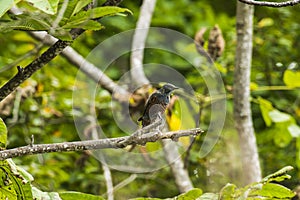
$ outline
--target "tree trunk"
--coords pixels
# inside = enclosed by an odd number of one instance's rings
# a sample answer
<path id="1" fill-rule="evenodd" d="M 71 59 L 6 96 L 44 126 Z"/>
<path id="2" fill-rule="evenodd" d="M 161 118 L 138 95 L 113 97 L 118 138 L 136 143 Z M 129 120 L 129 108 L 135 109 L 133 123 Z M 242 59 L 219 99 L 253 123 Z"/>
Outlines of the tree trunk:
<path id="1" fill-rule="evenodd" d="M 234 75 L 234 88 L 233 92 L 234 98 L 234 110 L 235 126 L 237 130 L 239 135 L 243 169 L 244 173 L 244 183 L 246 184 L 257 181 L 261 180 L 261 173 L 255 135 L 253 125 L 251 113 L 250 96 L 250 79 L 251 67 L 252 47 L 253 17 L 254 7 L 243 3 L 237 2 L 237 13 L 236 17 L 237 21 L 236 24 L 237 40 L 236 57 Z"/>
<path id="2" fill-rule="evenodd" d="M 184 167 L 184 163 L 178 150 L 178 148 L 174 142 L 173 141 L 165 140 L 166 141 L 162 141 L 165 155 L 165 157 L 170 167 L 175 180 L 176 185 L 180 192 L 181 193 L 183 193 L 193 189 L 193 185 L 191 180 L 190 179 L 188 172 Z"/>

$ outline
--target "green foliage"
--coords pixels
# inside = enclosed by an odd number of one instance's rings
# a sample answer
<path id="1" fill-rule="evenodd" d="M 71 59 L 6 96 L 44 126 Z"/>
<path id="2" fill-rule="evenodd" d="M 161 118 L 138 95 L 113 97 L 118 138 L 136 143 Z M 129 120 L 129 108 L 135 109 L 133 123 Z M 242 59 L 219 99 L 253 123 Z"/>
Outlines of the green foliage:
<path id="1" fill-rule="evenodd" d="M 250 184 L 242 188 L 238 188 L 232 184 L 228 184 L 222 188 L 218 198 L 214 196 L 205 199 L 222 199 L 226 200 L 237 199 L 290 199 L 295 196 L 295 193 L 289 189 L 277 183 L 272 183 L 275 181 L 280 182 L 286 179 L 292 178 L 286 173 L 294 168 L 290 166 L 288 166 L 262 179 L 262 181 Z"/>
<path id="2" fill-rule="evenodd" d="M 1 176 L 0 185 L 0 199 L 20 200 L 25 199 L 35 199 L 39 200 L 44 199 L 55 200 L 60 199 L 65 200 L 76 199 L 81 200 L 79 199 L 94 200 L 102 200 L 102 197 L 78 192 L 63 192 L 59 193 L 55 192 L 43 192 L 35 187 L 32 186 L 31 183 L 33 181 L 33 177 L 26 171 L 22 168 L 18 166 L 10 159 L 4 161 L 0 161 L 0 178 Z"/>
<path id="3" fill-rule="evenodd" d="M 0 117 L 0 150 L 5 149 L 7 144 L 7 128 L 3 120 Z"/>
<path id="4" fill-rule="evenodd" d="M 297 71 L 287 70 L 284 72 L 283 79 L 284 83 L 288 86 L 293 88 L 298 87 L 300 87 L 300 71 Z"/>
<path id="5" fill-rule="evenodd" d="M 82 0 L 71 1 L 67 6 L 62 18 L 59 22 L 56 22 L 57 18 L 54 14 L 56 13 L 59 1 L 57 0 L 46 1 L 32 0 L 27 0 L 35 7 L 45 12 L 46 13 L 26 13 L 13 16 L 8 22 L 0 22 L 0 32 L 5 33 L 9 32 L 13 30 L 34 31 L 46 31 L 59 38 L 68 41 L 73 40 L 69 33 L 70 29 L 75 28 L 81 28 L 85 30 L 99 30 L 104 27 L 96 20 L 105 16 L 110 16 L 125 12 L 131 13 L 131 11 L 125 8 L 114 7 L 114 6 L 99 7 L 87 10 L 88 11 L 82 10 L 90 1 L 80 1 Z M 59 23 L 57 25 L 53 23 Z"/>
<path id="6" fill-rule="evenodd" d="M 282 166 L 291 165 L 295 167 L 291 180 L 283 184 L 290 188 L 297 187 L 300 176 L 300 146 L 299 67 L 300 25 L 297 20 L 299 16 L 299 6 L 289 8 L 273 9 L 256 7 L 254 29 L 253 56 L 251 76 L 252 86 L 252 111 L 263 174 L 269 174 Z M 236 40 L 235 25 L 235 1 L 229 1 L 225 7 L 222 0 L 205 0 L 201 1 L 180 0 L 176 1 L 157 1 L 152 26 L 171 28 L 193 37 L 196 31 L 203 27 L 211 28 L 217 23 L 221 27 L 226 43 L 225 53 L 216 61 L 216 66 L 220 71 L 227 89 L 227 117 L 223 133 L 218 143 L 210 154 L 204 158 L 198 157 L 203 138 L 197 138 L 188 158 L 188 170 L 194 185 L 208 192 L 197 196 L 201 199 L 219 199 L 220 193 L 225 199 L 235 195 L 242 195 L 247 191 L 240 187 L 242 170 L 240 161 L 238 137 L 235 132 L 233 122 L 231 91 L 233 86 L 233 75 Z M 116 17 L 106 17 L 99 20 L 93 20 L 98 16 L 108 11 L 100 10 L 93 14 L 82 9 L 92 0 L 70 0 L 64 13 L 57 26 L 52 26 L 64 2 L 59 2 L 55 8 L 56 1 L 48 0 L 38 6 L 30 4 L 26 1 L 14 1 L 18 6 L 28 11 L 16 16 L 6 13 L 13 5 L 13 0 L 1 0 L 0 4 L 1 26 L 0 48 L 1 84 L 5 83 L 9 78 L 17 72 L 15 65 L 26 66 L 47 48 L 36 49 L 40 44 L 24 32 L 11 30 L 45 30 L 64 40 L 70 40 L 69 29 L 79 27 L 88 30 L 104 30 L 100 32 L 87 31 L 75 41 L 72 47 L 85 56 L 102 41 L 117 33 L 134 28 L 142 1 L 123 1 L 122 6 L 130 9 L 134 14 L 127 17 L 120 17 L 114 9 L 110 10 Z M 72 110 L 72 95 L 77 69 L 65 59 L 58 57 L 37 73 L 21 86 L 34 85 L 36 93 L 21 100 L 19 110 L 14 114 L 2 116 L 8 127 L 9 141 L 0 138 L 1 146 L 11 148 L 29 144 L 32 133 L 36 143 L 49 143 L 79 140 L 73 121 L 72 113 L 85 118 L 87 113 L 82 110 Z M 36 178 L 32 192 L 34 197 L 54 198 L 61 194 L 57 191 L 78 191 L 102 196 L 106 189 L 101 163 L 93 157 L 78 153 L 54 153 L 13 159 L 17 164 L 31 173 Z M 178 192 L 169 169 L 165 168 L 152 174 L 140 174 L 133 182 L 115 191 L 116 199 L 127 199 L 139 196 L 164 198 L 177 196 Z M 182 74 L 193 87 L 200 97 L 206 98 L 204 93 L 206 86 L 199 74 L 185 59 L 174 54 L 160 50 L 146 49 L 143 63 L 162 63 L 172 67 Z M 125 136 L 115 123 L 111 111 L 111 95 L 101 87 L 96 94 L 95 108 L 101 128 L 112 137 Z M 179 97 L 179 103 L 175 105 L 177 111 L 171 120 L 175 126 L 181 116 L 189 116 L 182 119 L 183 127 L 191 127 L 193 123 L 191 116 L 198 112 L 197 106 L 188 107 Z M 130 67 L 127 54 L 113 63 L 105 72 L 110 77 L 117 81 Z M 278 189 L 287 195 L 292 193 L 271 181 L 257 184 L 260 188 L 256 191 L 265 196 L 280 195 L 268 193 Z M 201 115 L 201 128 L 208 128 L 210 120 L 209 101 Z M 115 186 L 128 178 L 128 174 L 112 170 L 113 181 Z M 190 52 L 195 51 L 193 43 L 187 47 L 179 41 L 174 47 L 189 56 Z M 164 39 L 157 35 L 151 35 L 151 42 L 155 44 Z M 267 180 L 279 181 L 290 176 L 286 174 L 271 178 Z M 82 105 L 89 110 L 90 99 L 82 98 Z M 105 52 L 96 59 L 101 60 L 111 53 Z M 52 14 L 42 11 L 48 8 L 56 14 Z M 255 194 L 255 187 L 251 185 L 252 194 Z M 157 148 L 158 144 L 154 144 L 149 149 Z M 81 83 L 80 87 L 85 87 L 88 83 Z"/>
<path id="7" fill-rule="evenodd" d="M 57 13 L 57 11 L 59 0 L 42 0 L 44 1 L 38 0 L 25 0 L 30 3 L 36 8 L 48 14 L 53 15 Z"/>
<path id="8" fill-rule="evenodd" d="M 0 161 L 0 178 L 1 176 L 0 185 L 0 194 L 1 199 L 10 199 L 14 200 L 29 199 L 33 199 L 30 182 L 31 180 L 26 179 L 19 171 L 17 166 L 9 159 L 10 160 Z"/>
<path id="9" fill-rule="evenodd" d="M 295 193 L 289 189 L 277 183 L 284 180 L 292 178 L 287 173 L 294 168 L 290 166 L 287 166 L 276 172 L 271 174 L 264 178 L 260 182 L 252 183 L 246 186 L 241 188 L 237 188 L 234 184 L 229 183 L 224 186 L 219 193 L 203 193 L 201 189 L 195 188 L 185 193 L 180 195 L 173 198 L 168 198 L 168 200 L 176 199 L 177 200 L 192 200 L 196 199 L 203 200 L 216 200 L 221 199 L 225 200 L 240 199 L 290 199 L 295 196 Z M 159 198 L 136 198 L 133 200 L 159 200 Z"/>
<path id="10" fill-rule="evenodd" d="M 9 0 L 3 1 L 4 0 L 0 1 L 0 17 L 1 17 L 10 9 L 14 6 L 14 4 L 18 3 L 20 0 Z"/>

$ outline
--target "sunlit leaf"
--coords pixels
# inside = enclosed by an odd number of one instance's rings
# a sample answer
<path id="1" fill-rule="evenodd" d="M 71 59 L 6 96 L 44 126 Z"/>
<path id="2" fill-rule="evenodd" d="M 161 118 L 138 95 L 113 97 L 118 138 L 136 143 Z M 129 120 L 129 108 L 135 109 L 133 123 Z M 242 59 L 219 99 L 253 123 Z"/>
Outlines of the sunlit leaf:
<path id="1" fill-rule="evenodd" d="M 125 8 L 123 8 L 107 6 L 108 7 L 99 7 L 86 11 L 82 11 L 80 12 L 76 15 L 72 17 L 71 18 L 69 22 L 70 23 L 74 23 L 80 24 L 90 19 L 95 19 L 109 15 L 112 15 L 121 12 L 130 12 L 131 14 L 131 11 Z"/>
<path id="2" fill-rule="evenodd" d="M 205 193 L 198 198 L 196 199 L 199 200 L 218 200 L 219 199 L 219 195 L 214 193 Z"/>
<path id="3" fill-rule="evenodd" d="M 1 0 L 0 3 L 0 17 L 1 17 L 10 9 L 14 6 L 14 4 L 18 3 L 20 0 Z"/>
<path id="4" fill-rule="evenodd" d="M 222 188 L 220 194 L 221 198 L 225 200 L 226 199 L 231 199 L 233 196 L 237 187 L 233 184 L 228 183 L 227 185 Z"/>
<path id="5" fill-rule="evenodd" d="M 197 199 L 203 194 L 203 191 L 202 190 L 198 188 L 195 188 L 183 194 L 179 195 L 176 199 L 180 200 Z"/>
<path id="6" fill-rule="evenodd" d="M 273 122 L 277 123 L 282 122 L 290 121 L 291 120 L 291 116 L 290 115 L 279 111 L 275 109 L 269 112 L 269 116 Z"/>
<path id="7" fill-rule="evenodd" d="M 292 124 L 288 126 L 288 130 L 292 136 L 293 137 L 298 138 L 300 135 L 300 127 L 299 126 L 295 124 Z"/>
<path id="8" fill-rule="evenodd" d="M 284 72 L 283 79 L 284 82 L 287 86 L 292 87 L 300 87 L 300 71 L 297 71 L 287 70 Z"/>
<path id="9" fill-rule="evenodd" d="M 176 115 L 177 114 L 172 114 L 172 115 L 167 117 L 168 124 L 171 131 L 180 130 L 181 125 L 181 121 L 180 116 Z"/>
<path id="10" fill-rule="evenodd" d="M 258 84 L 254 82 L 250 82 L 250 90 L 256 90 L 258 88 Z"/>
<path id="11" fill-rule="evenodd" d="M 35 7 L 40 10 L 48 14 L 54 15 L 55 14 L 56 14 L 58 6 L 59 0 L 25 0 L 30 3 Z"/>
<path id="12" fill-rule="evenodd" d="M 258 99 L 261 112 L 264 120 L 267 126 L 271 126 L 272 122 L 272 120 L 270 116 L 269 117 L 269 112 L 273 110 L 274 110 L 274 109 L 271 102 L 267 100 L 260 97 Z"/>
<path id="13" fill-rule="evenodd" d="M 272 26 L 274 24 L 274 20 L 271 18 L 265 18 L 261 19 L 258 23 L 258 27 L 261 28 L 269 26 Z"/>
<path id="14" fill-rule="evenodd" d="M 3 120 L 0 117 L 0 150 L 5 149 L 7 144 L 7 128 Z"/>
<path id="15" fill-rule="evenodd" d="M 289 189 L 281 185 L 272 183 L 268 183 L 264 185 L 263 185 L 261 190 L 256 190 L 251 192 L 250 195 L 257 196 L 265 197 L 271 199 L 290 199 L 295 196 L 295 193 Z"/>
<path id="16" fill-rule="evenodd" d="M 56 192 L 44 192 L 40 190 L 35 187 L 32 187 L 32 192 L 34 199 L 46 199 L 53 200 L 51 199 L 56 200 L 61 200 L 61 199 L 58 193 Z"/>

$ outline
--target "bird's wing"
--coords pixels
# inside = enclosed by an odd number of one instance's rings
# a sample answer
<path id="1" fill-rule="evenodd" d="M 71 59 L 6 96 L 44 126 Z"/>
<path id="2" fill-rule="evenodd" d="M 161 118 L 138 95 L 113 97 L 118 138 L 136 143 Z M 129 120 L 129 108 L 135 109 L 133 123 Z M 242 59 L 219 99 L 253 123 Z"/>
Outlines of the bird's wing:
<path id="1" fill-rule="evenodd" d="M 148 99 L 146 103 L 146 104 L 143 115 L 138 119 L 138 121 L 142 121 L 144 116 L 149 112 L 150 107 L 156 104 L 159 104 L 160 103 L 159 98 L 159 96 L 162 94 L 158 93 L 153 93 Z"/>

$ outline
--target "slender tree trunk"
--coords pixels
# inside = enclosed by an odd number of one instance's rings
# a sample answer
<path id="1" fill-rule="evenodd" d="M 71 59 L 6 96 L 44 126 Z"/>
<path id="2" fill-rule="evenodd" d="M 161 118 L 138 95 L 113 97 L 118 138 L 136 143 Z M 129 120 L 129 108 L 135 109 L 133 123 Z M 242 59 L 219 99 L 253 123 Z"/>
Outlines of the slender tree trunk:
<path id="1" fill-rule="evenodd" d="M 133 39 L 132 45 L 131 62 L 131 75 L 132 79 L 136 84 L 140 86 L 145 84 L 149 84 L 149 80 L 147 78 L 144 73 L 143 62 L 145 44 L 147 37 L 153 13 L 155 9 L 156 0 L 144 0 L 141 8 L 140 15 L 138 20 L 137 25 Z M 170 166 L 173 175 L 175 180 L 176 185 L 181 193 L 186 192 L 194 187 L 193 186 L 188 173 L 184 167 L 184 163 L 179 153 L 177 146 L 170 141 L 164 141 L 162 142 L 166 160 Z"/>
<path id="2" fill-rule="evenodd" d="M 240 140 L 240 144 L 243 168 L 244 182 L 246 184 L 257 181 L 261 180 L 261 173 L 255 135 L 253 125 L 251 113 L 250 96 L 250 78 L 251 68 L 252 46 L 253 22 L 253 17 L 254 7 L 243 3 L 237 2 L 237 13 L 236 18 L 237 20 L 236 24 L 237 40 L 236 57 L 234 75 L 234 88 L 233 92 L 234 98 L 234 110 L 235 126 L 238 132 Z"/>
<path id="3" fill-rule="evenodd" d="M 191 180 L 190 179 L 187 169 L 184 168 L 184 163 L 178 150 L 178 148 L 174 142 L 173 141 L 165 140 L 167 141 L 162 141 L 166 160 L 170 166 L 173 175 L 178 189 L 179 189 L 180 193 L 183 193 L 193 189 L 193 185 Z"/>

